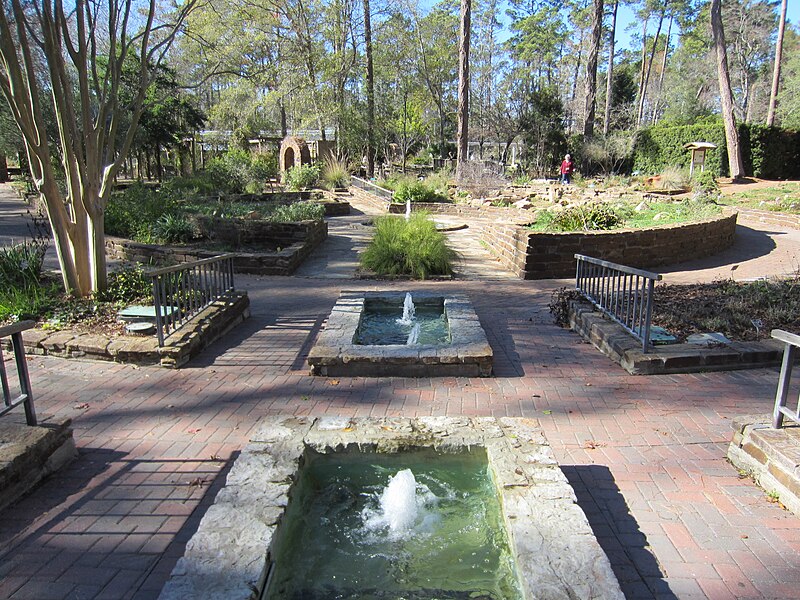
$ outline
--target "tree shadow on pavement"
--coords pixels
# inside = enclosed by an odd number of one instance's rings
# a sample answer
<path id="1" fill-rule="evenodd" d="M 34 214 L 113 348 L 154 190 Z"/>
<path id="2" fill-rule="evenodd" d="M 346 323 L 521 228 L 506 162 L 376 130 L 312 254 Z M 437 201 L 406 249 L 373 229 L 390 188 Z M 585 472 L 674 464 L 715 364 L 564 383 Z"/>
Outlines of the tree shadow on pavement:
<path id="1" fill-rule="evenodd" d="M 608 557 L 625 596 L 629 600 L 677 600 L 677 596 L 671 591 L 649 546 L 645 534 L 641 532 L 637 522 L 630 512 L 625 500 L 608 468 L 600 465 L 561 465 L 562 470 L 568 479 L 577 496 L 579 505 L 583 510 L 600 545 Z"/>
<path id="2" fill-rule="evenodd" d="M 662 274 L 686 271 L 694 271 L 721 267 L 729 265 L 734 268 L 740 263 L 766 256 L 776 249 L 777 244 L 771 237 L 781 235 L 785 232 L 775 231 L 767 231 L 757 230 L 737 223 L 734 241 L 732 246 L 714 255 L 664 267 L 653 269 L 657 272 Z"/>

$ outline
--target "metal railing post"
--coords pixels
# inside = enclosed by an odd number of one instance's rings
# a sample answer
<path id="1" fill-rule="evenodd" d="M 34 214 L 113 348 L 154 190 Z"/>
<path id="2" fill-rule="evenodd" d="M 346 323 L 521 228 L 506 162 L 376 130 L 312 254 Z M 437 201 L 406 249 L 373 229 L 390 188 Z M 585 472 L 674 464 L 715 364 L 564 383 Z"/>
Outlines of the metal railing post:
<path id="1" fill-rule="evenodd" d="M 799 424 L 800 424 L 800 399 L 799 397 L 797 410 L 793 412 L 786 407 L 789 393 L 791 376 L 794 363 L 797 357 L 797 351 L 800 346 L 800 335 L 793 334 L 785 331 L 776 329 L 771 332 L 772 337 L 785 343 L 773 414 L 773 427 L 777 429 L 783 426 L 784 416 Z"/>
<path id="2" fill-rule="evenodd" d="M 196 315 L 227 293 L 235 291 L 234 280 L 234 254 L 225 254 L 219 256 L 156 270 L 150 273 L 153 283 L 153 293 L 156 316 L 157 337 L 160 348 L 165 344 L 165 338 L 173 333 Z"/>
<path id="3" fill-rule="evenodd" d="M 649 352 L 651 342 L 651 326 L 654 288 L 655 282 L 661 280 L 661 275 L 578 254 L 574 254 L 577 261 L 575 288 L 601 311 L 624 328 L 642 342 L 643 353 Z"/>
<path id="4" fill-rule="evenodd" d="M 2 384 L 3 402 L 4 406 L 0 411 L 0 415 L 4 415 L 21 404 L 23 404 L 26 416 L 26 423 L 31 426 L 35 426 L 37 422 L 25 352 L 22 335 L 23 330 L 31 329 L 36 324 L 32 321 L 24 321 L 10 325 L 0 327 L 0 338 L 11 336 L 11 343 L 15 361 L 20 391 L 20 396 L 12 399 L 4 361 L 2 355 L 2 351 L 0 347 L 0 380 Z"/>

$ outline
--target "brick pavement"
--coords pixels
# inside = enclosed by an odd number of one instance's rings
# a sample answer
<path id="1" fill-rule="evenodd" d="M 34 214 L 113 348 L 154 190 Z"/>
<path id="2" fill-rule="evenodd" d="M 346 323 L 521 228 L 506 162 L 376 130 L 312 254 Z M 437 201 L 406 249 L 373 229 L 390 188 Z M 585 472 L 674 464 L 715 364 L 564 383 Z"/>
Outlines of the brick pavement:
<path id="1" fill-rule="evenodd" d="M 73 417 L 80 458 L 39 486 L 33 493 L 0 515 L 0 599 L 154 599 L 259 417 L 276 414 L 365 416 L 462 414 L 535 417 L 539 420 L 629 598 L 797 598 L 800 592 L 800 520 L 771 502 L 748 479 L 741 479 L 725 458 L 733 416 L 770 411 L 778 370 L 640 377 L 627 374 L 572 333 L 551 325 L 546 304 L 558 282 L 458 281 L 433 284 L 408 284 L 327 279 L 243 277 L 236 281 L 251 294 L 252 318 L 180 371 L 30 356 L 29 364 L 39 414 Z M 496 354 L 496 377 L 490 379 L 312 378 L 306 374 L 305 355 L 341 289 L 431 289 L 462 291 L 470 297 Z"/>
<path id="2" fill-rule="evenodd" d="M 769 411 L 776 379 L 776 370 L 647 377 L 631 377 L 568 331 L 551 326 L 546 307 L 554 282 L 448 282 L 434 287 L 463 290 L 471 297 L 497 356 L 497 377 L 489 379 L 312 378 L 305 374 L 304 354 L 341 288 L 378 287 L 376 282 L 243 277 L 241 282 L 251 293 L 253 318 L 180 371 L 32 356 L 30 364 L 39 413 L 73 417 L 80 458 L 0 517 L 0 534 L 3 540 L 0 597 L 21 598 L 154 598 L 258 418 L 271 414 L 366 416 L 452 414 L 538 417 L 626 591 L 630 598 L 792 598 L 800 581 L 800 520 L 773 504 L 749 480 L 741 479 L 725 459 L 733 415 Z M 382 288 L 430 289 L 434 284 L 379 284 Z"/>

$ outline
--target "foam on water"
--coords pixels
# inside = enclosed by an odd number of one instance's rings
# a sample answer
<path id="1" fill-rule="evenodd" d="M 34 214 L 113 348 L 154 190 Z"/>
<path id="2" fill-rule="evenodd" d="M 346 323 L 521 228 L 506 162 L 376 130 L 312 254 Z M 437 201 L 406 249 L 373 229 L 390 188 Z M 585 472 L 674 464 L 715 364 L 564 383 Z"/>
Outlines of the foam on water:
<path id="1" fill-rule="evenodd" d="M 365 532 L 372 534 L 384 534 L 391 540 L 398 540 L 406 538 L 413 534 L 422 533 L 428 529 L 437 516 L 428 509 L 436 503 L 436 497 L 426 485 L 418 483 L 411 469 L 405 469 L 392 476 L 378 499 L 377 507 L 366 507 L 362 514 Z"/>

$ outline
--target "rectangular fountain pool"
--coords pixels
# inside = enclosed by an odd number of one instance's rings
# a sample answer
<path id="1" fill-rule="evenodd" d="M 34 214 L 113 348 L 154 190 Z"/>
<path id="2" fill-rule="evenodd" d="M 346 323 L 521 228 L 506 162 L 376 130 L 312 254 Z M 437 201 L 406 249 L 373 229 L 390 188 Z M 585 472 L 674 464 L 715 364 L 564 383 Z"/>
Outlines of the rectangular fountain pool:
<path id="1" fill-rule="evenodd" d="M 420 292 L 342 292 L 332 310 L 325 327 L 308 356 L 311 374 L 325 376 L 394 376 L 415 377 L 448 376 L 487 377 L 492 373 L 493 354 L 485 333 L 468 299 L 460 294 L 445 295 Z"/>
<path id="2" fill-rule="evenodd" d="M 497 491 L 483 450 L 444 454 L 425 449 L 400 453 L 346 452 L 323 455 L 308 451 L 286 519 L 274 544 L 275 568 L 263 600 L 327 600 L 336 598 L 445 600 L 470 599 L 495 600 L 522 600 L 521 592 L 506 537 Z"/>
<path id="3" fill-rule="evenodd" d="M 418 297 L 414 303 L 411 294 L 406 294 L 403 304 L 396 299 L 370 298 L 365 299 L 363 312 L 354 340 L 357 345 L 427 345 L 444 346 L 451 342 L 448 320 L 444 308 L 444 297 Z"/>
<path id="4" fill-rule="evenodd" d="M 338 418 L 271 417 L 262 420 L 227 476 L 226 484 L 204 516 L 158 600 L 323 600 L 492 600 L 559 600 L 563 599 L 624 600 L 619 584 L 537 422 L 530 419 L 442 417 L 360 419 Z"/>

